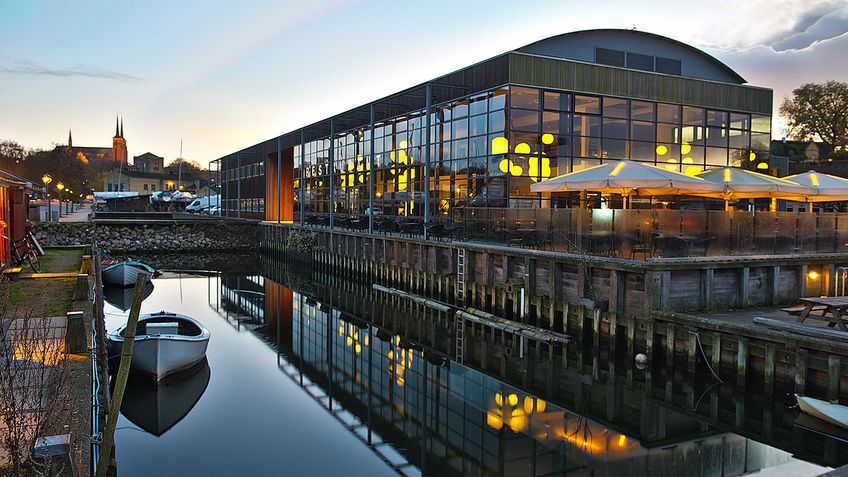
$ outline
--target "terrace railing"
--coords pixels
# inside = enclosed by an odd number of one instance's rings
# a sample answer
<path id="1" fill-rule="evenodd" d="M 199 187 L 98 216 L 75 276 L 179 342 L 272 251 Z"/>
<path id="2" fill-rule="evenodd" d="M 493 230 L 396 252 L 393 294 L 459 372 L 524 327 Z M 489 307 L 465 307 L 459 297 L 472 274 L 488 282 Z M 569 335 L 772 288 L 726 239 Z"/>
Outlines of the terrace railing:
<path id="1" fill-rule="evenodd" d="M 535 249 L 638 259 L 653 258 L 776 255 L 828 253 L 848 253 L 848 213 L 828 212 L 819 213 L 746 211 L 672 210 L 557 208 L 464 208 L 455 210 L 452 217 L 440 217 L 425 225 L 420 217 L 407 219 L 380 217 L 374 232 L 422 237 L 426 229 L 430 239 L 483 242 Z M 337 219 L 334 227 L 363 230 L 368 219 Z M 328 220 L 315 216 L 307 225 L 328 226 Z"/>

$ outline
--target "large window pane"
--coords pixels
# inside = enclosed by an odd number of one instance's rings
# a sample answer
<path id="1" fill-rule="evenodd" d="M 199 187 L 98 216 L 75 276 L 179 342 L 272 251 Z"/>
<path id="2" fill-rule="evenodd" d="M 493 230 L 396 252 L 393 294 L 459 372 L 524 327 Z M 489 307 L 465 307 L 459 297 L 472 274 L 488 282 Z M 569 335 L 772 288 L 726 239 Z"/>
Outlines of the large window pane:
<path id="1" fill-rule="evenodd" d="M 571 130 L 571 118 L 568 113 L 564 113 L 545 111 L 543 114 L 543 120 L 542 129 L 543 133 L 550 133 L 556 136 L 570 134 Z"/>
<path id="2" fill-rule="evenodd" d="M 506 108 L 505 107 L 507 92 L 506 90 L 497 90 L 492 93 L 492 95 L 489 99 L 489 112 L 493 111 Z"/>
<path id="3" fill-rule="evenodd" d="M 470 131 L 469 135 L 474 136 L 487 134 L 486 124 L 487 126 L 487 119 L 488 119 L 486 115 L 482 115 L 480 116 L 472 116 L 469 121 L 470 121 L 469 127 Z"/>
<path id="4" fill-rule="evenodd" d="M 675 143 L 679 142 L 680 138 L 679 131 L 679 127 L 671 124 L 657 123 L 657 141 L 667 143 Z"/>
<path id="5" fill-rule="evenodd" d="M 670 123 L 678 123 L 680 120 L 680 106 L 676 105 L 665 104 L 659 103 L 657 106 L 657 120 L 661 122 Z"/>
<path id="6" fill-rule="evenodd" d="M 488 114 L 489 122 L 489 132 L 496 132 L 503 131 L 505 127 L 505 111 L 495 111 Z"/>
<path id="7" fill-rule="evenodd" d="M 510 126 L 512 130 L 529 131 L 539 131 L 539 111 L 531 110 L 510 109 Z"/>
<path id="8" fill-rule="evenodd" d="M 573 117 L 573 134 L 587 136 L 600 137 L 601 133 L 601 119 L 598 117 L 575 114 Z"/>
<path id="9" fill-rule="evenodd" d="M 723 111 L 707 110 L 707 125 L 710 126 L 723 127 L 727 127 L 728 123 L 728 113 Z"/>
<path id="10" fill-rule="evenodd" d="M 574 143 L 573 152 L 574 156 L 591 157 L 600 158 L 601 156 L 600 138 L 580 137 L 575 136 L 573 139 Z"/>
<path id="11" fill-rule="evenodd" d="M 743 113 L 730 113 L 730 127 L 737 129 L 750 129 L 750 115 Z"/>
<path id="12" fill-rule="evenodd" d="M 641 141 L 655 141 L 656 127 L 653 122 L 639 121 L 631 121 L 631 139 Z"/>
<path id="13" fill-rule="evenodd" d="M 633 160 L 649 162 L 653 163 L 655 159 L 655 142 L 647 142 L 631 141 L 631 151 L 630 156 Z"/>
<path id="14" fill-rule="evenodd" d="M 622 139 L 627 139 L 627 121 L 623 119 L 603 118 L 603 138 Z"/>
<path id="15" fill-rule="evenodd" d="M 771 117 L 764 115 L 752 115 L 751 122 L 751 130 L 758 132 L 764 132 L 766 133 L 771 131 Z"/>
<path id="16" fill-rule="evenodd" d="M 535 89 L 513 86 L 510 91 L 510 107 L 512 108 L 539 109 L 539 90 Z"/>
<path id="17" fill-rule="evenodd" d="M 760 150 L 768 150 L 770 141 L 770 133 L 757 133 L 751 132 L 751 149 Z"/>
<path id="18" fill-rule="evenodd" d="M 706 150 L 706 162 L 708 166 L 727 166 L 727 149 L 723 148 L 708 147 Z"/>
<path id="19" fill-rule="evenodd" d="M 654 103 L 643 101 L 630 100 L 630 109 L 631 119 L 636 120 L 652 121 L 655 119 L 654 110 Z"/>
<path id="20" fill-rule="evenodd" d="M 567 93 L 563 93 L 546 91 L 544 94 L 544 108 L 549 110 L 560 111 L 566 111 L 570 110 L 570 103 L 571 95 Z"/>
<path id="21" fill-rule="evenodd" d="M 483 96 L 472 99 L 470 105 L 470 115 L 477 115 L 485 113 L 487 109 L 488 100 L 486 96 Z"/>
<path id="22" fill-rule="evenodd" d="M 623 118 L 627 118 L 628 110 L 627 100 L 624 99 L 605 97 L 603 100 L 603 115 L 608 117 Z"/>
<path id="23" fill-rule="evenodd" d="M 682 116 L 684 124 L 697 125 L 703 125 L 704 120 L 704 116 L 705 110 L 702 108 L 698 108 L 686 106 L 682 106 Z"/>
<path id="24" fill-rule="evenodd" d="M 467 118 L 463 118 L 458 120 L 454 120 L 452 124 L 452 137 L 455 139 L 464 138 L 468 136 L 468 122 Z"/>
<path id="25" fill-rule="evenodd" d="M 606 137 L 603 140 L 603 157 L 607 159 L 627 159 L 626 148 L 626 140 L 611 139 Z"/>
<path id="26" fill-rule="evenodd" d="M 707 146 L 720 146 L 727 147 L 727 139 L 726 130 L 722 128 L 718 127 L 709 127 L 706 129 L 707 137 Z"/>
<path id="27" fill-rule="evenodd" d="M 592 96 L 575 95 L 574 102 L 574 111 L 578 113 L 595 114 L 600 114 L 600 98 Z"/>
<path id="28" fill-rule="evenodd" d="M 735 148 L 743 148 L 747 149 L 749 147 L 749 143 L 750 135 L 748 131 L 736 130 L 731 129 L 729 132 L 730 147 Z"/>

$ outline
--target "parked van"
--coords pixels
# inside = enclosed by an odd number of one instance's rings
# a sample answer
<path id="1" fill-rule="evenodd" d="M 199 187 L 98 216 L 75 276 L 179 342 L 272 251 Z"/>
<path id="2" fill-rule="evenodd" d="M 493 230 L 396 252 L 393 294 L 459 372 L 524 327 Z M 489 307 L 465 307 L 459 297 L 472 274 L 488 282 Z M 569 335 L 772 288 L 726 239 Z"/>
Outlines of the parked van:
<path id="1" fill-rule="evenodd" d="M 198 213 L 207 208 L 218 205 L 219 199 L 218 194 L 213 196 L 201 197 L 196 199 L 187 206 L 185 210 L 191 213 Z"/>

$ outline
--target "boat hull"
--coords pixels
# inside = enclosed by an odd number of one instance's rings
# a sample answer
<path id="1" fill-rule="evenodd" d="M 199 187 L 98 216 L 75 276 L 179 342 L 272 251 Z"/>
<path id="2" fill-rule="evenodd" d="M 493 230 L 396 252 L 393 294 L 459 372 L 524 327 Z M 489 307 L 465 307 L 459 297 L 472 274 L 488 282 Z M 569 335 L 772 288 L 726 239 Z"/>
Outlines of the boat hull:
<path id="1" fill-rule="evenodd" d="M 829 423 L 844 429 L 848 429 L 848 407 L 839 405 L 816 399 L 798 395 L 795 396 L 800 410 L 805 413 Z"/>
<path id="2" fill-rule="evenodd" d="M 102 271 L 103 282 L 110 285 L 124 286 L 123 287 L 134 285 L 139 274 L 143 274 L 151 275 L 150 271 L 143 267 L 122 262 L 106 267 Z"/>
<path id="3" fill-rule="evenodd" d="M 192 336 L 176 334 L 141 334 L 136 336 L 134 341 L 131 367 L 135 370 L 152 376 L 158 381 L 169 375 L 173 374 L 191 367 L 204 359 L 211 334 L 200 322 L 184 315 L 179 315 L 162 312 L 143 316 L 139 318 L 140 325 L 148 321 L 166 319 L 176 321 L 187 321 L 196 326 L 200 329 L 200 333 Z M 124 326 L 108 336 L 114 351 L 118 352 L 123 345 Z"/>

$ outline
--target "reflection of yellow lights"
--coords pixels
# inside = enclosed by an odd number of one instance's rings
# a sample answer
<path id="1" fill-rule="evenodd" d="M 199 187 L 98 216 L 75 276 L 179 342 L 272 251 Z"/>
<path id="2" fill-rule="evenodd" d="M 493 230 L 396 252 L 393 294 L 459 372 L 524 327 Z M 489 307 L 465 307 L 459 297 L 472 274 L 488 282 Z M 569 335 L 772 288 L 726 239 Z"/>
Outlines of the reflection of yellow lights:
<path id="1" fill-rule="evenodd" d="M 491 427 L 496 430 L 500 430 L 503 426 L 503 421 L 500 416 L 495 413 L 491 411 L 487 413 L 487 424 Z"/>
<path id="2" fill-rule="evenodd" d="M 525 143 L 519 143 L 515 148 L 515 153 L 520 154 L 529 154 L 531 150 L 529 144 Z"/>
<path id="3" fill-rule="evenodd" d="M 729 168 L 725 168 L 724 171 L 724 182 L 728 183 L 731 182 L 731 171 Z"/>
<path id="4" fill-rule="evenodd" d="M 762 162 L 757 164 L 757 169 L 764 170 L 768 169 L 768 163 L 764 162 Z"/>
<path id="5" fill-rule="evenodd" d="M 809 271 L 807 275 L 809 279 L 813 280 L 817 280 L 819 277 L 819 273 L 815 271 Z"/>
<path id="6" fill-rule="evenodd" d="M 592 452 L 596 452 L 602 450 L 602 446 L 598 444 L 593 442 L 591 437 L 586 437 L 586 438 L 576 435 L 571 435 L 560 431 L 559 437 L 572 444 L 576 445 L 581 448 L 588 451 Z"/>
<path id="7" fill-rule="evenodd" d="M 668 153 L 668 149 L 667 146 L 663 145 L 659 145 L 658 147 L 657 145 L 656 151 L 657 155 L 662 156 L 666 155 Z"/>
<path id="8" fill-rule="evenodd" d="M 694 164 L 694 159 L 691 157 L 684 157 L 681 161 L 682 164 Z"/>
<path id="9" fill-rule="evenodd" d="M 702 171 L 701 167 L 697 166 L 690 166 L 685 169 L 685 173 L 686 175 L 695 176 L 701 172 Z"/>
<path id="10" fill-rule="evenodd" d="M 495 394 L 495 401 L 498 406 L 502 406 L 503 404 L 503 397 L 501 393 L 499 392 Z"/>
<path id="11" fill-rule="evenodd" d="M 492 140 L 492 154 L 504 154 L 508 153 L 509 144 L 508 140 L 504 137 L 497 137 Z"/>
<path id="12" fill-rule="evenodd" d="M 555 139 L 553 135 L 549 133 L 546 133 L 542 135 L 541 139 L 542 143 L 546 145 L 549 145 L 553 144 L 554 140 Z"/>
<path id="13" fill-rule="evenodd" d="M 681 152 L 682 154 L 686 154 L 690 153 L 692 148 L 690 144 L 688 142 L 684 141 L 681 145 Z"/>
<path id="14" fill-rule="evenodd" d="M 518 402 L 518 396 L 514 393 L 512 393 L 508 395 L 508 402 L 511 406 L 515 406 Z"/>
<path id="15" fill-rule="evenodd" d="M 752 152 L 749 155 L 749 157 L 750 161 L 754 161 L 756 158 L 756 153 Z"/>
<path id="16" fill-rule="evenodd" d="M 622 435 L 619 436 L 618 442 L 617 442 L 619 447 L 625 447 L 627 443 L 627 441 L 626 436 L 622 434 Z"/>

